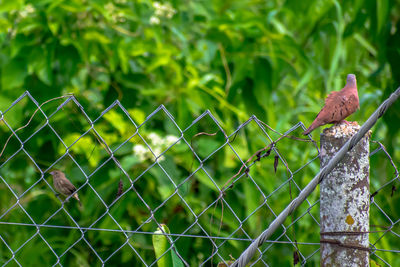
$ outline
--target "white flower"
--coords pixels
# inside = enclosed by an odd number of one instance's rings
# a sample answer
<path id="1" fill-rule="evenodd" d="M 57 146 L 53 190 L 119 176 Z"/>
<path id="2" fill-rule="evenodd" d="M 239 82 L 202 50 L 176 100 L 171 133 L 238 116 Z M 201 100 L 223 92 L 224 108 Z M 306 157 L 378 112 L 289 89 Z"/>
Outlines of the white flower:
<path id="1" fill-rule="evenodd" d="M 159 18 L 155 16 L 151 16 L 150 20 L 150 24 L 155 25 L 156 25 L 160 24 L 160 19 Z"/>
<path id="2" fill-rule="evenodd" d="M 26 5 L 25 9 L 27 13 L 34 13 L 35 11 L 35 7 L 31 4 L 27 4 L 29 5 Z"/>
<path id="3" fill-rule="evenodd" d="M 149 151 L 148 150 L 145 146 L 138 144 L 140 145 L 136 145 L 133 147 L 133 151 L 135 155 L 137 155 L 140 161 L 144 161 L 148 156 L 147 155 Z"/>
<path id="4" fill-rule="evenodd" d="M 164 144 L 164 143 L 163 139 L 157 134 L 155 133 L 150 133 L 148 136 L 150 140 L 151 143 L 155 146 L 160 146 Z"/>
<path id="5" fill-rule="evenodd" d="M 153 152 L 156 158 L 157 157 L 158 157 L 158 161 L 162 161 L 166 158 L 163 156 L 159 157 L 162 152 L 161 148 L 159 147 L 158 147 L 154 149 Z"/>
<path id="6" fill-rule="evenodd" d="M 173 135 L 168 135 L 165 139 L 165 143 L 168 147 L 169 146 L 176 143 L 179 139 L 179 138 Z"/>
<path id="7" fill-rule="evenodd" d="M 153 5 L 154 8 L 156 9 L 160 9 L 162 5 L 158 2 L 154 2 Z"/>
<path id="8" fill-rule="evenodd" d="M 156 9 L 155 11 L 155 15 L 158 17 L 162 17 L 164 14 L 164 13 L 163 9 Z"/>
<path id="9" fill-rule="evenodd" d="M 35 7 L 33 5 L 29 4 L 28 4 L 20 11 L 19 15 L 23 18 L 25 18 L 30 14 L 31 14 L 35 12 Z"/>
<path id="10" fill-rule="evenodd" d="M 172 18 L 175 13 L 175 11 L 173 12 L 168 12 L 166 15 L 167 18 L 170 19 Z"/>
<path id="11" fill-rule="evenodd" d="M 154 2 L 153 5 L 153 6 L 155 10 L 154 13 L 156 15 L 151 18 L 155 17 L 159 20 L 160 17 L 164 17 L 170 19 L 171 19 L 176 12 L 176 10 L 172 7 L 173 6 L 169 3 L 162 4 L 158 2 Z"/>
<path id="12" fill-rule="evenodd" d="M 109 2 L 109 3 L 105 5 L 105 9 L 109 11 L 111 14 L 115 9 L 115 8 L 114 4 Z"/>

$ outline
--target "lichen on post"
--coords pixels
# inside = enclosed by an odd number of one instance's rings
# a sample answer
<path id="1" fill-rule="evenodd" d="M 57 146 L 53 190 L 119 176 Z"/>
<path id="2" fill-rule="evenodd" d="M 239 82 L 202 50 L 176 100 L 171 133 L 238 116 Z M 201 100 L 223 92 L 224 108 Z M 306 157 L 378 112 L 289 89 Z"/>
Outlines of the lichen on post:
<path id="1" fill-rule="evenodd" d="M 366 134 L 353 149 L 347 152 L 345 156 L 338 164 L 322 181 L 320 185 L 321 252 L 321 266 L 369 266 L 369 207 L 370 203 L 369 182 L 369 134 Z M 321 150 L 320 155 L 322 169 L 344 144 L 349 139 L 361 128 L 356 122 L 338 124 L 324 130 L 321 136 Z"/>

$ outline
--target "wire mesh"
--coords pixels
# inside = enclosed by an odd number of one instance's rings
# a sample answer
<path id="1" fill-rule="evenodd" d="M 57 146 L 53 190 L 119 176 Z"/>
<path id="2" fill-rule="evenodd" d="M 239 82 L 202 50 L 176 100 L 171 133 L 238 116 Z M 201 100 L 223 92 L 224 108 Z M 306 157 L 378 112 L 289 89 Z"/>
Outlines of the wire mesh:
<path id="1" fill-rule="evenodd" d="M 1 193 L 0 230 L 0 264 L 26 266 L 36 259 L 54 267 L 80 263 L 106 265 L 133 263 L 139 266 L 157 266 L 170 257 L 185 266 L 228 266 L 276 217 L 307 184 L 319 169 L 318 147 L 315 140 L 300 138 L 304 125 L 300 122 L 281 134 L 253 116 L 229 133 L 224 130 L 224 126 L 211 112 L 206 111 L 185 127 L 185 118 L 176 118 L 162 105 L 146 116 L 139 109 L 127 110 L 119 101 L 115 101 L 98 116 L 94 110 L 87 111 L 73 95 L 63 96 L 39 104 L 27 91 L 0 115 L 0 125 L 2 149 L 0 160 L 0 187 Z M 395 163 L 387 149 L 380 142 L 373 142 L 371 156 L 371 229 L 370 237 L 371 260 L 389 266 L 399 264 L 399 212 L 394 208 L 399 198 L 395 191 L 399 173 Z M 314 192 L 264 245 L 260 246 L 249 266 L 273 266 L 297 261 L 302 265 L 319 266 L 319 203 L 318 192 Z M 73 198 L 58 195 L 54 188 L 50 171 L 61 169 L 76 187 L 83 206 L 79 207 Z M 157 248 L 166 235 L 167 249 Z"/>

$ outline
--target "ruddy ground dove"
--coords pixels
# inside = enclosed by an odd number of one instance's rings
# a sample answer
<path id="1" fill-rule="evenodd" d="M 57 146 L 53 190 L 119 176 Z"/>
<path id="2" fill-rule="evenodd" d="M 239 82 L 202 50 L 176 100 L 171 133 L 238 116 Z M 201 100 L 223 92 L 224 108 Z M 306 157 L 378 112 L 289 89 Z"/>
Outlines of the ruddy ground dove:
<path id="1" fill-rule="evenodd" d="M 333 92 L 329 94 L 321 111 L 317 115 L 316 119 L 315 119 L 307 130 L 303 132 L 303 135 L 307 135 L 316 128 L 323 125 L 331 123 L 338 123 L 342 121 L 347 117 L 356 111 L 359 107 L 359 101 L 356 82 L 356 78 L 354 74 L 347 74 L 347 81 L 345 86 L 342 90 Z"/>

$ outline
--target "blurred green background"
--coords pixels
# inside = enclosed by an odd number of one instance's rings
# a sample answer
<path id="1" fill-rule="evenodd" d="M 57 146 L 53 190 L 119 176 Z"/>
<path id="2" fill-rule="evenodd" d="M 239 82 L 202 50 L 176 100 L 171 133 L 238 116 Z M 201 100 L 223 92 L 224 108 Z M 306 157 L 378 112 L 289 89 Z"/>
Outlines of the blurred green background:
<path id="1" fill-rule="evenodd" d="M 131 178 L 142 199 L 132 189 L 129 179 L 121 172 L 98 141 L 88 120 L 78 106 L 70 100 L 61 110 L 56 109 L 65 99 L 54 100 L 41 107 L 47 116 L 56 112 L 47 122 L 42 112 L 37 112 L 28 126 L 17 133 L 25 143 L 22 151 L 20 141 L 12 136 L 0 160 L 0 221 L 74 226 L 119 229 L 115 219 L 123 229 L 152 233 L 159 227 L 153 220 L 146 222 L 154 209 L 157 222 L 166 224 L 173 233 L 192 234 L 254 239 L 290 201 L 289 185 L 294 198 L 300 190 L 292 184 L 286 184 L 265 202 L 265 197 L 290 177 L 281 161 L 275 174 L 273 166 L 275 152 L 250 168 L 251 179 L 242 177 L 224 197 L 227 203 L 208 206 L 218 198 L 219 190 L 240 168 L 242 162 L 225 143 L 225 136 L 209 115 L 190 127 L 193 119 L 209 109 L 228 136 L 253 114 L 278 132 L 285 132 L 300 120 L 308 126 L 322 106 L 328 92 L 343 88 L 347 73 L 354 73 L 357 77 L 361 109 L 349 118 L 362 124 L 386 97 L 400 85 L 400 2 L 393 0 L 320 1 L 275 0 L 191 1 L 68 0 L 0 1 L 0 111 L 4 111 L 27 90 L 40 103 L 70 93 L 74 94 L 92 121 L 97 132 L 111 148 Z M 156 259 L 150 234 L 133 234 L 126 245 L 126 236 L 117 232 L 89 231 L 84 235 L 98 255 L 81 239 L 82 233 L 75 229 L 41 228 L 38 236 L 34 227 L 1 224 L 0 229 L 0 264 L 18 265 L 11 253 L 29 240 L 14 256 L 21 265 L 54 265 L 59 255 L 61 265 L 98 266 L 105 260 L 108 265 L 149 265 Z M 206 260 L 208 266 L 238 256 L 250 242 L 228 241 L 222 244 L 218 255 L 208 259 L 213 251 L 210 240 L 185 237 L 175 243 L 176 248 L 192 267 Z M 372 139 L 383 142 L 395 163 L 399 162 L 400 102 L 397 102 L 372 130 Z M 53 184 L 49 174 L 40 174 L 54 164 L 53 168 L 62 169 L 77 187 L 85 210 L 79 210 L 73 200 L 65 204 L 72 217 L 62 210 L 52 217 L 61 205 L 49 186 Z M 238 132 L 231 144 L 243 161 L 270 142 L 254 121 Z M 318 154 L 312 143 L 284 139 L 276 148 L 293 172 Z M 15 130 L 28 122 L 37 106 L 26 97 L 5 113 L 0 125 L 0 143 L 2 149 L 11 132 L 5 122 Z M 389 217 L 372 208 L 371 225 L 389 225 L 399 219 L 399 192 L 388 198 L 394 181 L 385 187 L 374 199 Z M 319 215 L 317 203 L 308 214 L 291 226 L 281 241 L 320 242 L 316 232 Z M 378 153 L 371 158 L 371 193 L 393 178 L 394 171 L 384 153 Z M 265 262 L 273 266 L 292 264 L 293 245 L 284 243 L 272 247 L 264 255 Z M 315 161 L 292 178 L 302 189 L 319 169 L 319 162 Z M 398 249 L 399 237 L 386 235 L 375 245 L 382 249 Z M 179 125 L 179 129 L 163 110 L 152 116 L 142 127 L 137 127 L 162 103 Z M 400 257 L 390 252 L 376 252 L 381 258 L 393 265 L 400 264 Z M 183 139 L 173 146 L 154 164 L 155 158 L 182 136 L 193 144 L 198 160 Z M 115 196 L 121 179 L 126 194 L 107 211 Z M 320 246 L 298 245 L 303 257 L 311 255 Z M 306 260 L 307 266 L 319 266 L 319 252 Z M 115 106 L 97 120 L 103 110 L 118 99 L 125 109 Z M 309 206 L 305 203 L 294 216 L 300 217 Z M 217 133 L 213 136 L 195 136 L 198 132 Z M 311 205 L 319 199 L 317 191 L 310 198 Z M 381 235 L 371 234 L 370 240 L 373 244 Z M 371 256 L 378 264 L 385 264 L 378 257 Z M 177 194 L 171 180 L 180 185 Z M 301 137 L 302 128 L 291 134 Z M 321 129 L 312 134 L 317 140 Z M 280 136 L 268 131 L 274 140 Z M 235 231 L 241 224 L 244 219 L 243 230 Z M 154 155 L 146 148 L 146 143 L 152 148 Z M 188 178 L 202 164 L 202 169 Z M 9 210 L 17 201 L 21 205 Z"/>

